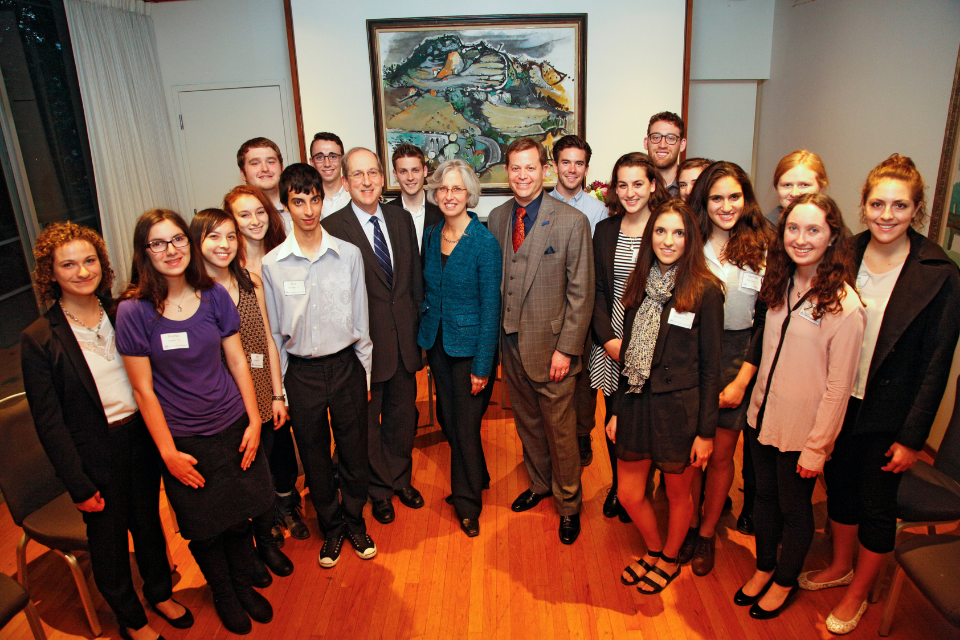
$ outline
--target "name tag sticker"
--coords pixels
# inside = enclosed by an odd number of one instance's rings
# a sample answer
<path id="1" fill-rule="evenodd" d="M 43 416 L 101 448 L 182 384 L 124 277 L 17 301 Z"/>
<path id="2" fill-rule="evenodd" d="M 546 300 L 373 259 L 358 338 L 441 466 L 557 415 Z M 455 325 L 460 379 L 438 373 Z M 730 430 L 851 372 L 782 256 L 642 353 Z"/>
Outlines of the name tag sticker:
<path id="1" fill-rule="evenodd" d="M 250 364 L 252 368 L 260 369 L 264 368 L 264 355 L 262 354 L 250 353 Z"/>
<path id="2" fill-rule="evenodd" d="M 800 318 L 802 318 L 818 326 L 821 324 L 822 317 L 821 319 L 815 319 L 812 314 L 815 306 L 811 301 L 806 301 L 798 314 Z"/>
<path id="3" fill-rule="evenodd" d="M 284 294 L 287 296 L 306 295 L 305 281 L 284 281 Z"/>
<path id="4" fill-rule="evenodd" d="M 675 309 L 671 309 L 668 319 L 669 324 L 688 329 L 691 329 L 694 321 L 695 315 L 693 312 L 679 313 Z"/>
<path id="5" fill-rule="evenodd" d="M 746 271 L 742 271 L 741 278 L 740 289 L 748 289 L 760 292 L 762 284 L 762 277 L 758 274 Z"/>
<path id="6" fill-rule="evenodd" d="M 161 334 L 162 347 L 164 351 L 178 349 L 189 349 L 188 333 L 184 332 L 180 332 L 178 333 L 171 333 Z"/>
<path id="7" fill-rule="evenodd" d="M 856 287 L 858 291 L 862 289 L 869 280 L 869 274 L 863 273 L 857 275 L 856 282 Z"/>

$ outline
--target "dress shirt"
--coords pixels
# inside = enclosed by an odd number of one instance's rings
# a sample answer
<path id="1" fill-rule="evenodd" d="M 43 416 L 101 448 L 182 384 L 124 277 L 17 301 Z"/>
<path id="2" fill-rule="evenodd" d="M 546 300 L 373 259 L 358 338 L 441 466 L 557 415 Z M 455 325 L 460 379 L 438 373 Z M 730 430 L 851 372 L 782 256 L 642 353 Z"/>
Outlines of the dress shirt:
<path id="1" fill-rule="evenodd" d="M 419 208 L 417 211 L 412 210 L 408 207 L 405 199 L 401 196 L 400 200 L 404 209 L 410 213 L 413 219 L 415 226 L 418 245 L 418 250 L 422 249 L 423 236 L 425 220 L 426 204 L 426 194 L 421 191 L 423 195 L 423 199 Z"/>
<path id="2" fill-rule="evenodd" d="M 755 308 L 763 275 L 764 269 L 758 274 L 748 267 L 741 268 L 729 262 L 721 264 L 711 243 L 707 241 L 704 248 L 704 252 L 708 267 L 725 284 L 724 325 L 724 330 L 741 330 L 753 328 Z"/>
<path id="3" fill-rule="evenodd" d="M 281 216 L 283 220 L 286 235 L 289 236 L 292 232 L 293 226 L 291 214 L 284 208 L 282 204 L 278 204 L 276 208 L 278 212 Z"/>
<path id="4" fill-rule="evenodd" d="M 375 248 L 374 239 L 374 225 L 370 218 L 375 217 L 379 220 L 379 225 L 384 237 L 390 256 L 391 265 L 394 265 L 395 261 L 392 245 L 383 212 L 378 204 L 376 215 L 372 216 L 358 207 L 356 204 L 351 202 L 353 210 L 358 219 L 369 242 L 371 248 Z"/>
<path id="5" fill-rule="evenodd" d="M 340 190 L 336 193 L 329 197 L 324 197 L 321 213 L 321 219 L 325 218 L 346 206 L 350 201 L 350 196 L 345 187 L 341 186 Z"/>
<path id="6" fill-rule="evenodd" d="M 608 217 L 608 210 L 605 204 L 601 202 L 596 198 L 588 194 L 581 188 L 579 192 L 572 198 L 567 201 L 555 188 L 549 195 L 566 204 L 572 206 L 586 215 L 590 223 L 591 237 L 594 233 L 596 224 L 600 221 Z"/>
<path id="7" fill-rule="evenodd" d="M 306 257 L 293 234 L 264 257 L 262 263 L 265 299 L 272 335 L 279 353 L 281 373 L 285 373 L 289 354 L 307 358 L 332 355 L 352 345 L 367 374 L 368 390 L 372 363 L 372 344 L 369 334 L 368 309 L 362 257 L 359 248 L 324 231 L 317 256 Z"/>
<path id="8" fill-rule="evenodd" d="M 524 225 L 525 237 L 530 235 L 533 230 L 533 226 L 537 219 L 539 211 L 545 191 L 541 191 L 537 198 L 524 207 L 525 212 L 524 219 Z M 522 206 L 514 199 L 512 206 L 511 225 L 511 231 L 515 223 L 517 209 Z"/>

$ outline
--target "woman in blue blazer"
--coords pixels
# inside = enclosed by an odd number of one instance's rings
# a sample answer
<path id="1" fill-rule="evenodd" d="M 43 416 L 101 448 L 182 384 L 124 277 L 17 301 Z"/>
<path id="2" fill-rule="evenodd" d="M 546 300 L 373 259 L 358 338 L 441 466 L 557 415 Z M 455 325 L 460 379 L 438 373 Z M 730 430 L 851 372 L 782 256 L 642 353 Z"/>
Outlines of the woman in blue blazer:
<path id="1" fill-rule="evenodd" d="M 425 229 L 423 241 L 425 292 L 417 343 L 426 350 L 437 388 L 440 422 L 451 447 L 451 495 L 447 500 L 454 506 L 462 531 L 470 537 L 478 536 L 482 489 L 489 481 L 480 435 L 482 418 L 490 399 L 492 388 L 489 382 L 495 366 L 501 305 L 500 287 L 502 268 L 500 247 L 496 239 L 467 208 L 477 205 L 481 187 L 472 168 L 462 160 L 447 160 L 432 174 L 426 186 L 429 201 L 438 205 L 444 215 L 444 220 Z"/>

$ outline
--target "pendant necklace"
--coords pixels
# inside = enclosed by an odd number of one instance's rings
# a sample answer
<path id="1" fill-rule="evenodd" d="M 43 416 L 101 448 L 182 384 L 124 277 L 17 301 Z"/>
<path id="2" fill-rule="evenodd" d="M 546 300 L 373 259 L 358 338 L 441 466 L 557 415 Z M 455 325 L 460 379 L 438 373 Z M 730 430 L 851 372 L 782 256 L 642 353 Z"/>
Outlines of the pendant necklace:
<path id="1" fill-rule="evenodd" d="M 99 320 L 95 328 L 89 327 L 65 307 L 62 298 L 60 304 L 62 310 L 67 317 L 84 328 L 94 333 L 96 344 L 100 347 L 105 346 L 106 340 L 100 333 L 103 324 L 104 314 L 104 310 L 102 304 L 98 298 L 99 312 Z"/>

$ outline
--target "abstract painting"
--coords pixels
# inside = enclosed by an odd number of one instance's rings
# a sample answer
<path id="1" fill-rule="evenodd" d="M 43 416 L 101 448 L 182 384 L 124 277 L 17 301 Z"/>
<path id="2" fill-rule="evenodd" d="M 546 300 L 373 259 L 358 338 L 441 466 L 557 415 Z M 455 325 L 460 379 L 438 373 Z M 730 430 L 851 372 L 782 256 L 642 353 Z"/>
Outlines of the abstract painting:
<path id="1" fill-rule="evenodd" d="M 386 165 L 398 144 L 411 143 L 423 150 L 432 169 L 448 158 L 461 158 L 473 166 L 480 179 L 484 194 L 508 193 L 505 150 L 515 138 L 532 137 L 543 143 L 549 152 L 555 140 L 567 134 L 585 135 L 586 14 L 459 17 L 367 20 L 378 153 Z M 386 191 L 398 194 L 399 186 L 389 170 Z M 556 179 L 549 172 L 546 180 Z"/>
<path id="2" fill-rule="evenodd" d="M 960 53 L 958 57 L 953 83 L 940 164 L 936 186 L 928 237 L 934 240 L 938 240 L 954 261 L 960 264 Z"/>

